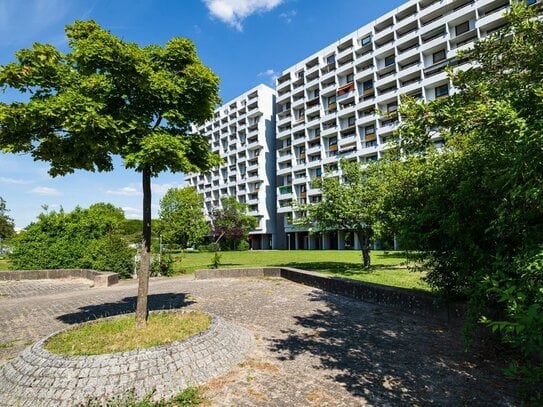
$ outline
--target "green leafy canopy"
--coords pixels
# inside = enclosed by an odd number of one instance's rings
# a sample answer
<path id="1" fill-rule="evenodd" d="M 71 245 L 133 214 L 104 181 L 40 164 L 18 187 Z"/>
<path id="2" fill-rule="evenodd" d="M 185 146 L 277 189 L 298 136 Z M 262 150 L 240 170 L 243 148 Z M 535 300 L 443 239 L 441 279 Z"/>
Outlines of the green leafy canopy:
<path id="1" fill-rule="evenodd" d="M 164 47 L 154 46 L 141 47 L 113 36 L 93 21 L 79 21 L 65 27 L 71 52 L 64 54 L 51 45 L 35 43 L 31 49 L 22 49 L 16 53 L 16 62 L 0 67 L 0 86 L 13 88 L 30 95 L 28 102 L 20 103 L 0 104 L 0 148 L 7 152 L 28 152 L 37 160 L 48 161 L 51 165 L 50 174 L 63 175 L 78 169 L 94 171 L 112 171 L 112 155 L 121 155 L 127 167 L 140 171 L 147 165 L 153 176 L 163 171 L 185 171 L 206 170 L 219 162 L 219 158 L 209 152 L 207 142 L 202 135 L 190 134 L 190 124 L 202 122 L 209 118 L 218 101 L 218 77 L 198 59 L 193 43 L 189 39 L 173 38 Z"/>

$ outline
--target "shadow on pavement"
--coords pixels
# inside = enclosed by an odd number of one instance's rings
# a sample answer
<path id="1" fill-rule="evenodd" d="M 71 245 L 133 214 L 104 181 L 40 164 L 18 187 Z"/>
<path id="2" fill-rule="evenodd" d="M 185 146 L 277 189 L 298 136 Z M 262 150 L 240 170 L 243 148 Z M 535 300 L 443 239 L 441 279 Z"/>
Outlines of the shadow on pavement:
<path id="1" fill-rule="evenodd" d="M 271 339 L 271 348 L 282 361 L 310 357 L 316 369 L 325 369 L 331 378 L 360 399 L 360 404 L 401 406 L 426 405 L 454 406 L 465 405 L 514 406 L 519 402 L 509 395 L 514 394 L 513 385 L 502 378 L 500 362 L 485 360 L 480 356 L 465 352 L 459 330 L 431 320 L 415 317 L 388 309 L 364 305 L 332 294 L 322 292 L 309 294 L 311 301 L 325 302 L 325 306 L 306 315 L 296 315 L 293 328 L 282 330 L 282 337 Z"/>
<path id="2" fill-rule="evenodd" d="M 130 296 L 115 302 L 80 307 L 78 312 L 58 316 L 57 319 L 68 324 L 75 324 L 105 317 L 134 312 L 136 305 L 136 296 Z M 152 294 L 148 296 L 148 307 L 149 311 L 176 309 L 187 306 L 195 302 L 188 299 L 187 294 L 173 293 L 164 293 L 162 294 Z"/>

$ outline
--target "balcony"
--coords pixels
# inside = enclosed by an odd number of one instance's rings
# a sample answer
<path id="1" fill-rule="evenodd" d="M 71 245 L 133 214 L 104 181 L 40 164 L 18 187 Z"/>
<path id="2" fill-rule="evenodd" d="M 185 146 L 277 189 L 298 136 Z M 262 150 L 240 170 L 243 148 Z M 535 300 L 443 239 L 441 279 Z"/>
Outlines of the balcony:
<path id="1" fill-rule="evenodd" d="M 284 185 L 286 186 L 282 186 L 278 187 L 278 194 L 281 195 L 287 195 L 292 194 L 292 185 Z"/>

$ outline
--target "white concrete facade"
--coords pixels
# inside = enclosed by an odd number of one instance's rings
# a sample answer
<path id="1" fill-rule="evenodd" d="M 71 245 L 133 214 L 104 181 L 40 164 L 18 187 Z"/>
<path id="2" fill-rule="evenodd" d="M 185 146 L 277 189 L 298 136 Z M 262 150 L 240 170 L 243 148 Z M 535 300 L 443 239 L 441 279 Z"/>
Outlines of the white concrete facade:
<path id="1" fill-rule="evenodd" d="M 423 100 L 445 97 L 453 90 L 444 70 L 449 65 L 462 69 L 470 66 L 456 56 L 458 51 L 472 45 L 475 40 L 485 37 L 505 24 L 503 14 L 509 6 L 510 0 L 411 0 L 308 57 L 282 72 L 276 83 L 277 99 L 276 115 L 277 161 L 277 206 L 280 249 L 339 249 L 347 247 L 359 248 L 356 239 L 346 239 L 343 231 L 328 235 L 313 235 L 292 227 L 292 219 L 297 217 L 291 202 L 315 202 L 321 199 L 320 190 L 311 188 L 311 182 L 328 169 L 334 170 L 340 158 L 365 163 L 379 158 L 400 122 L 398 107 L 402 94 Z"/>
<path id="2" fill-rule="evenodd" d="M 265 85 L 259 85 L 216 109 L 214 119 L 195 129 L 198 133 L 206 135 L 212 151 L 218 153 L 224 161 L 223 165 L 206 173 L 193 173 L 186 176 L 187 184 L 196 188 L 197 192 L 204 195 L 204 210 L 209 219 L 210 211 L 221 206 L 221 198 L 229 196 L 236 197 L 237 201 L 247 203 L 248 214 L 256 217 L 259 222 L 257 228 L 250 232 L 250 241 L 252 249 L 270 249 L 276 247 L 276 209 L 275 132 L 275 90 Z"/>

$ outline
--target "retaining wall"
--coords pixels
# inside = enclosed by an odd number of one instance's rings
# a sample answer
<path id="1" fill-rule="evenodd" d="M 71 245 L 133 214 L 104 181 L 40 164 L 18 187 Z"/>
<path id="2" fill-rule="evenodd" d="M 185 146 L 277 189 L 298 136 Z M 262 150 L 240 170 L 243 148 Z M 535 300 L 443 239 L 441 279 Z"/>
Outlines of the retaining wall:
<path id="1" fill-rule="evenodd" d="M 461 320 L 465 311 L 465 305 L 461 303 L 451 304 L 442 304 L 433 294 L 394 287 L 357 281 L 350 279 L 325 275 L 321 273 L 302 270 L 293 268 L 280 267 L 274 268 L 214 269 L 199 270 L 195 272 L 195 279 L 254 277 L 281 277 L 288 280 L 320 289 L 324 291 L 351 297 L 365 302 L 383 305 L 416 315 L 436 317 L 442 320 Z"/>
<path id="2" fill-rule="evenodd" d="M 27 270 L 5 271 L 0 272 L 0 280 L 27 280 L 48 279 L 79 278 L 83 278 L 88 279 L 94 282 L 94 286 L 99 287 L 107 287 L 118 283 L 119 277 L 117 273 L 109 272 L 104 272 L 87 269 L 57 269 L 53 270 Z"/>

